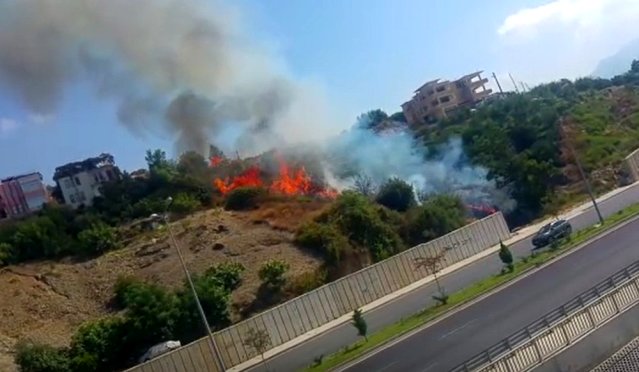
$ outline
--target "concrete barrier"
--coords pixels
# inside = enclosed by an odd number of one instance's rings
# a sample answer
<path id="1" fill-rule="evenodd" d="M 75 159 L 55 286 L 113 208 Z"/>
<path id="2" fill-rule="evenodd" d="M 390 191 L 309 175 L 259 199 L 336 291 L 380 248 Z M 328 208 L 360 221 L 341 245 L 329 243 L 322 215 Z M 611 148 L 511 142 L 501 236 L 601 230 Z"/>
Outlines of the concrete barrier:
<path id="1" fill-rule="evenodd" d="M 614 343 L 609 347 L 593 347 L 593 343 L 600 344 L 598 338 L 589 338 L 596 332 L 602 332 L 609 336 L 613 335 L 623 327 L 639 330 L 639 321 L 636 316 L 639 299 L 639 261 L 635 263 L 536 321 L 475 357 L 452 370 L 456 372 L 513 372 L 534 370 L 543 372 L 560 371 L 579 371 L 586 367 L 594 365 L 613 352 L 609 348 L 622 346 Z M 634 316 L 620 318 L 626 312 Z M 634 332 L 624 332 L 632 334 L 626 342 L 635 336 Z"/>
<path id="2" fill-rule="evenodd" d="M 213 333 L 224 363 L 227 368 L 258 356 L 257 351 L 245 345 L 246 336 L 250 329 L 265 331 L 269 335 L 271 348 L 278 346 L 374 301 L 430 275 L 426 268 L 415 269 L 415 259 L 445 252 L 443 267 L 447 267 L 483 251 L 510 237 L 510 232 L 502 214 L 498 212 L 427 243 L 416 246 L 387 259 L 325 285 L 298 297 L 220 331 Z M 128 371 L 153 372 L 167 371 L 166 366 L 175 366 L 167 370 L 176 371 L 201 371 L 193 366 L 194 360 L 201 361 L 195 354 L 200 353 L 211 354 L 209 350 L 202 348 L 208 340 L 204 338 L 145 364 L 135 367 Z M 211 362 L 204 371 L 215 371 L 215 363 Z M 184 365 L 178 365 L 181 359 L 185 360 Z"/>
<path id="3" fill-rule="evenodd" d="M 639 181 L 639 148 L 625 157 L 624 162 L 623 160 L 625 171 L 630 179 L 630 182 L 634 182 Z"/>

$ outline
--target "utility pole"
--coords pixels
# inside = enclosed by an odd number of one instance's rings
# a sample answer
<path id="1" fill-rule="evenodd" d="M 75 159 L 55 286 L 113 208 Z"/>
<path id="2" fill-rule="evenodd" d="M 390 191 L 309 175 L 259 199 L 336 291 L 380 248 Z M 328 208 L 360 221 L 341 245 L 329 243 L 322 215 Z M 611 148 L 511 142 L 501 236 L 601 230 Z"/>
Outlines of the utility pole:
<path id="1" fill-rule="evenodd" d="M 516 93 L 520 93 L 519 90 L 518 86 L 512 75 L 510 73 L 508 74 L 513 84 L 514 88 L 516 92 Z"/>
<path id="2" fill-rule="evenodd" d="M 183 257 L 167 218 L 168 210 L 173 200 L 170 196 L 167 200 L 167 207 L 163 215 L 163 219 L 168 231 L 172 243 L 175 248 L 192 293 L 205 330 L 210 340 L 209 346 L 213 355 L 213 359 L 217 362 L 217 367 L 222 371 L 226 370 L 219 348 L 216 342 L 201 304 L 191 277 L 186 265 Z"/>
<path id="3" fill-rule="evenodd" d="M 565 142 L 569 149 L 574 159 L 579 172 L 582 179 L 586 186 L 588 193 L 598 217 L 600 224 L 604 224 L 604 220 L 600 211 L 594 195 L 592 189 L 591 185 L 583 169 L 582 165 L 576 152 L 574 148 L 563 127 L 564 121 L 563 116 L 560 120 L 560 132 L 564 134 Z"/>
<path id="4" fill-rule="evenodd" d="M 503 90 L 497 77 L 494 71 L 492 74 L 492 75 L 494 79 L 495 80 L 499 90 L 501 94 L 503 94 Z"/>
<path id="5" fill-rule="evenodd" d="M 520 85 L 522 89 L 522 92 L 526 92 L 526 88 L 524 83 L 522 82 L 520 82 Z"/>

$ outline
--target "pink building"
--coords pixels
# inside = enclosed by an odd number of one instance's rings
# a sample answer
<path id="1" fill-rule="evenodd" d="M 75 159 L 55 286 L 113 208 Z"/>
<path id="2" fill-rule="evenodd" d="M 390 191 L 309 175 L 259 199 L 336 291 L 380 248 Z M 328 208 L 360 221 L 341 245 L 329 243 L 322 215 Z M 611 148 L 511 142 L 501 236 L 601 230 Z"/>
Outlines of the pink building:
<path id="1" fill-rule="evenodd" d="M 35 172 L 33 173 L 11 177 L 0 180 L 0 219 L 20 217 L 40 210 L 47 201 L 47 193 L 40 173 Z"/>

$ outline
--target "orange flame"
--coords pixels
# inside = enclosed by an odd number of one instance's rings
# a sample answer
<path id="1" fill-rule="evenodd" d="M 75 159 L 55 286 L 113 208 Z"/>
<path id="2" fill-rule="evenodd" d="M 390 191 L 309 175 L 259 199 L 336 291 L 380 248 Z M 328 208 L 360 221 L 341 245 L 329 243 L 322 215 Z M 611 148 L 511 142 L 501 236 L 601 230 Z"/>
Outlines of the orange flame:
<path id="1" fill-rule="evenodd" d="M 226 194 L 231 191 L 237 188 L 242 187 L 258 187 L 262 186 L 262 181 L 260 177 L 260 169 L 256 166 L 252 166 L 243 172 L 239 175 L 233 178 L 231 183 L 227 177 L 224 181 L 218 178 L 214 179 L 214 184 L 217 188 L 222 194 Z"/>
<path id="2" fill-rule="evenodd" d="M 308 175 L 303 166 L 294 172 L 294 176 L 291 176 L 289 166 L 284 161 L 280 159 L 280 169 L 279 178 L 273 181 L 270 187 L 272 192 L 287 195 L 304 195 L 308 194 L 311 188 L 311 177 Z"/>
<path id="3" fill-rule="evenodd" d="M 268 188 L 270 192 L 288 196 L 299 195 L 313 195 L 327 199 L 333 199 L 337 197 L 339 193 L 337 190 L 329 187 L 323 187 L 312 182 L 312 178 L 308 175 L 304 167 L 296 169 L 292 169 L 284 160 L 280 158 L 279 174 L 271 183 Z M 216 178 L 213 182 L 216 188 L 224 195 L 239 187 L 260 187 L 264 185 L 260 176 L 261 172 L 260 168 L 254 165 L 237 176 L 233 177 L 232 181 L 228 178 L 224 179 Z M 218 160 L 216 157 L 211 157 L 211 167 L 218 164 L 225 159 Z"/>
<path id="4" fill-rule="evenodd" d="M 224 158 L 220 156 L 212 156 L 210 159 L 209 167 L 216 167 L 221 164 L 224 160 Z"/>

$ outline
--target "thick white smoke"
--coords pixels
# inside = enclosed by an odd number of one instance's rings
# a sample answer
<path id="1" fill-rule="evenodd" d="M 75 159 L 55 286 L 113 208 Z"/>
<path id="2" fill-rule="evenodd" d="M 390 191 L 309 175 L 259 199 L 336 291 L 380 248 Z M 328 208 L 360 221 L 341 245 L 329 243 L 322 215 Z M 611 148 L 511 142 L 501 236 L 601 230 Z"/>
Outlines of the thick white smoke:
<path id="1" fill-rule="evenodd" d="M 485 168 L 472 165 L 468 160 L 464 152 L 461 139 L 454 138 L 435 149 L 435 154 L 430 154 L 425 146 L 417 142 L 409 131 L 396 131 L 378 134 L 368 128 L 367 123 L 360 123 L 332 140 L 326 150 L 329 155 L 328 170 L 342 187 L 350 187 L 358 177 L 364 176 L 370 178 L 374 184 L 379 185 L 391 177 L 398 177 L 412 184 L 418 194 L 453 193 L 459 195 L 466 203 L 492 204 L 507 213 L 515 208 L 515 202 L 509 196 L 507 190 L 499 190 L 494 181 L 488 180 L 488 172 Z"/>
<path id="2" fill-rule="evenodd" d="M 285 69 L 268 51 L 243 34 L 238 25 L 238 14 L 217 0 L 68 0 L 60 1 L 38 0 L 2 0 L 0 4 L 0 87 L 18 96 L 35 115 L 54 114 L 67 86 L 83 79 L 91 81 L 99 97 L 114 100 L 118 103 L 118 119 L 137 134 L 149 131 L 167 130 L 175 136 L 179 151 L 194 150 L 206 154 L 209 142 L 213 142 L 227 127 L 232 126 L 237 133 L 235 146 L 245 146 L 243 153 L 256 153 L 273 145 L 262 138 L 256 139 L 255 128 L 262 128 L 257 134 L 271 133 L 266 137 L 272 141 L 315 139 L 322 132 L 323 110 L 315 110 L 312 116 L 306 114 L 307 108 L 323 104 L 318 92 L 290 78 Z"/>

